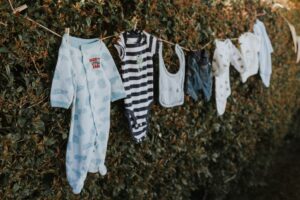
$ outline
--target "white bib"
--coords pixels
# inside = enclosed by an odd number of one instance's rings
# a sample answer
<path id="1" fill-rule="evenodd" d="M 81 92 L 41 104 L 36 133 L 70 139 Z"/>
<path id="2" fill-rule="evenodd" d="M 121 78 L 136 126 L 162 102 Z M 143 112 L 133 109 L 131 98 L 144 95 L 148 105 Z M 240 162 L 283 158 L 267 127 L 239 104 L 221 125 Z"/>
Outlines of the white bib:
<path id="1" fill-rule="evenodd" d="M 185 66 L 185 58 L 184 53 L 181 47 L 177 44 L 175 46 L 175 50 L 177 55 L 179 59 L 180 66 L 179 70 L 175 74 L 168 72 L 167 68 L 165 66 L 162 53 L 162 44 L 160 41 L 159 52 L 159 100 L 160 104 L 164 107 L 172 107 L 182 105 L 184 102 L 184 88 Z"/>

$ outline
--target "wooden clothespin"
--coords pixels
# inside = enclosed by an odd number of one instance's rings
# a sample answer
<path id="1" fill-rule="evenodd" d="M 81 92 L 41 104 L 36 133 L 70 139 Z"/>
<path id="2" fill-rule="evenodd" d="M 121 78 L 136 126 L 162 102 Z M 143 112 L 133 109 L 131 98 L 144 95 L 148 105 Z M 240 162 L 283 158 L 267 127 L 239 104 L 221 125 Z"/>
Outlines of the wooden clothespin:
<path id="1" fill-rule="evenodd" d="M 70 34 L 70 28 L 68 27 L 66 28 L 65 29 L 65 34 L 67 34 L 67 36 L 69 36 Z M 69 37 L 68 37 L 67 37 L 67 41 L 70 45 L 70 41 Z"/>
<path id="2" fill-rule="evenodd" d="M 137 16 L 134 16 L 132 20 L 134 24 L 133 30 L 135 31 L 137 28 L 138 20 Z"/>
<path id="3" fill-rule="evenodd" d="M 254 20 L 256 20 L 257 16 L 257 10 L 255 10 L 254 16 Z"/>
<path id="4" fill-rule="evenodd" d="M 65 29 L 65 33 L 69 35 L 70 33 L 70 28 L 68 27 L 66 28 Z"/>
<path id="5" fill-rule="evenodd" d="M 13 14 L 15 14 L 19 13 L 28 8 L 26 4 L 23 5 L 18 7 L 13 10 Z"/>

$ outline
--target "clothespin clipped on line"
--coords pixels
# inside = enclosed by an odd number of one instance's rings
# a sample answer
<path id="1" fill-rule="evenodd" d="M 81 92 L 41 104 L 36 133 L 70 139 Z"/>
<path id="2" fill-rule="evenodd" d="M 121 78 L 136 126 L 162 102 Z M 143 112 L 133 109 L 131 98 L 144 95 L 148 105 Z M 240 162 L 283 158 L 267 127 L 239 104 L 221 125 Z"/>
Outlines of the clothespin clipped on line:
<path id="1" fill-rule="evenodd" d="M 19 13 L 28 8 L 26 4 L 23 5 L 18 7 L 14 9 L 13 10 L 13 14 L 15 14 Z"/>
<path id="2" fill-rule="evenodd" d="M 65 29 L 65 34 L 67 34 L 67 36 L 71 35 L 70 34 L 70 28 L 68 27 L 66 28 Z M 70 42 L 69 37 L 67 37 L 67 41 L 70 45 Z"/>
<path id="3" fill-rule="evenodd" d="M 68 27 L 66 29 L 65 27 L 65 32 L 68 36 L 70 33 L 70 28 Z"/>
<path id="4" fill-rule="evenodd" d="M 139 20 L 138 20 L 137 16 L 134 16 L 132 20 L 132 21 L 134 24 L 133 30 L 135 31 L 137 29 L 137 25 Z"/>
<path id="5" fill-rule="evenodd" d="M 136 30 L 137 29 L 138 19 L 136 19 L 135 22 L 134 26 L 134 30 Z"/>
<path id="6" fill-rule="evenodd" d="M 248 31 L 251 32 L 253 31 L 253 25 L 254 25 L 256 20 L 257 20 L 258 17 L 263 16 L 267 14 L 265 10 L 264 9 L 262 13 L 257 13 L 257 10 L 255 10 L 254 16 L 254 20 L 255 21 L 251 22 L 250 27 Z"/>

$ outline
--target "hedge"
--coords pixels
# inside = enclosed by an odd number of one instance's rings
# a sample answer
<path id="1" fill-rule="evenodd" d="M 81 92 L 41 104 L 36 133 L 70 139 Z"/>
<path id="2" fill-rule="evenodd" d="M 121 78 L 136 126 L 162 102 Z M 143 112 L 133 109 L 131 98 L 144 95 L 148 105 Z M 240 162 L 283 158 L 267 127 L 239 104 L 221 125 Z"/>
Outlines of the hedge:
<path id="1" fill-rule="evenodd" d="M 300 107 L 299 67 L 295 63 L 295 55 L 289 30 L 283 19 L 267 5 L 256 1 L 232 1 L 231 7 L 222 1 L 172 1 L 168 0 L 158 1 L 117 0 L 105 1 L 28 1 L 13 1 L 15 8 L 25 3 L 30 7 L 20 14 L 12 15 L 8 2 L 2 1 L 0 5 L 0 21 L 7 23 L 7 27 L 1 25 L 0 50 L 1 69 L 0 78 L 0 199 L 187 199 L 192 198 L 205 199 L 224 199 L 231 190 L 239 191 L 241 187 L 256 186 L 261 183 L 255 178 L 255 172 L 266 168 L 272 153 L 281 143 L 291 123 L 292 116 Z M 242 33 L 251 29 L 254 19 L 254 10 L 260 11 L 265 10 L 268 14 L 259 18 L 265 23 L 274 48 L 273 61 L 273 72 L 270 88 L 265 88 L 259 76 L 252 77 L 243 85 L 236 70 L 231 70 L 232 95 L 228 100 L 226 112 L 223 117 L 217 117 L 214 95 L 209 103 L 202 99 L 196 102 L 186 95 L 184 106 L 168 109 L 161 107 L 156 100 L 151 112 L 149 138 L 141 144 L 135 144 L 131 139 L 126 119 L 123 113 L 122 100 L 112 104 L 111 129 L 106 163 L 109 173 L 103 177 L 98 174 L 88 174 L 84 188 L 80 195 L 74 195 L 66 180 L 65 163 L 65 155 L 70 119 L 70 110 L 51 108 L 49 102 L 50 88 L 61 39 L 24 19 L 22 15 L 27 15 L 62 35 L 65 27 L 70 27 L 72 35 L 87 38 L 116 34 L 131 27 L 131 19 L 136 15 L 142 18 L 138 26 L 155 35 L 193 49 L 197 49 L 215 38 L 237 37 Z M 165 45 L 164 56 L 171 71 L 177 71 L 177 63 L 172 60 L 175 51 L 172 46 Z M 113 45 L 115 39 L 110 39 L 105 41 L 118 64 L 119 60 Z M 291 15 L 286 14 L 294 24 L 299 24 L 299 14 L 290 10 Z M 212 55 L 215 46 L 211 43 L 207 48 Z M 156 61 L 155 69 L 159 68 Z"/>

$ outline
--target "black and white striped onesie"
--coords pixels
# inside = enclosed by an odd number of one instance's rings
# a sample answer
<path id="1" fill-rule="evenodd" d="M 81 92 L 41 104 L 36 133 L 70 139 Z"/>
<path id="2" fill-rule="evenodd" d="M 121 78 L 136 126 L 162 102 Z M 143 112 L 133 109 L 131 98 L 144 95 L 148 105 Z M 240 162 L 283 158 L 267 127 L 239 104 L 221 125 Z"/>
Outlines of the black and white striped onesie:
<path id="1" fill-rule="evenodd" d="M 141 142 L 146 137 L 149 124 L 148 122 L 150 107 L 153 101 L 153 56 L 157 53 L 158 47 L 158 42 L 157 38 L 144 31 L 141 31 L 137 34 L 133 34 L 129 32 L 122 32 L 116 46 L 121 60 L 121 75 L 127 96 L 124 100 L 126 117 L 128 118 L 131 131 L 133 137 L 136 142 Z"/>

